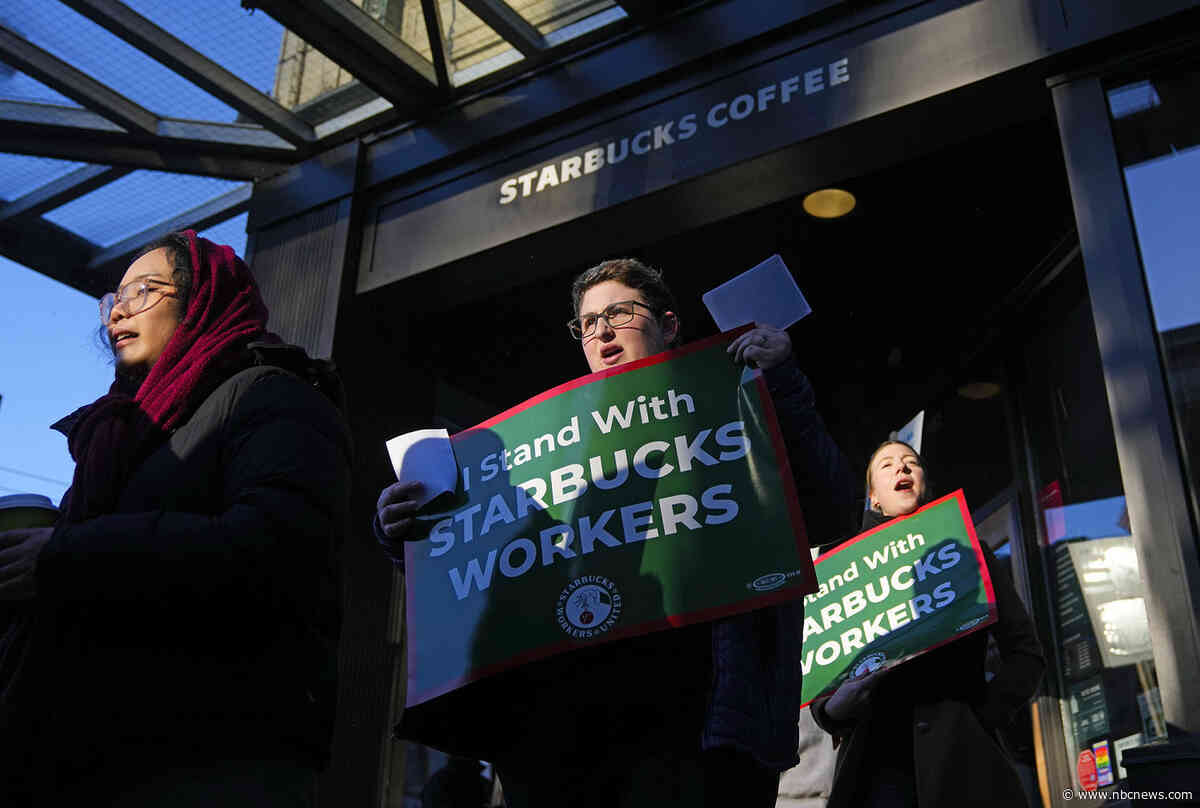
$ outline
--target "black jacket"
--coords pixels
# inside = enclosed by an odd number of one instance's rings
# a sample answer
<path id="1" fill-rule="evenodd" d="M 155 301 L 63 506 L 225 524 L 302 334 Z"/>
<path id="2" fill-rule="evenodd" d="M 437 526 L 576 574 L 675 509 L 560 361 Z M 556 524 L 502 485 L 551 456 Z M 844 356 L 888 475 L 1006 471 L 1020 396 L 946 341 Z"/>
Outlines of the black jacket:
<path id="1" fill-rule="evenodd" d="M 782 771 L 797 762 L 803 614 L 802 600 L 716 620 L 584 648 L 496 675 L 404 712 L 396 735 L 457 754 L 492 760 L 511 772 L 524 765 L 542 766 L 550 747 L 572 750 L 578 759 L 615 744 L 631 744 L 651 727 L 678 723 L 682 740 L 694 748 L 736 748 L 752 756 L 765 768 Z M 826 544 L 853 534 L 858 486 L 844 456 L 833 441 L 817 411 L 812 387 L 793 359 L 765 373 L 787 449 L 810 545 Z"/>
<path id="2" fill-rule="evenodd" d="M 920 808 L 962 805 L 966 793 L 972 805 L 1019 806 L 1026 802 L 1017 774 L 996 739 L 997 730 L 1009 724 L 1018 710 L 1025 708 L 1039 685 L 1045 664 L 1035 628 L 1011 580 L 985 544 L 984 556 L 994 589 L 998 619 L 989 629 L 970 634 L 907 662 L 888 672 L 872 693 L 870 711 L 856 722 L 836 723 L 823 711 L 828 695 L 813 701 L 812 714 L 817 723 L 841 741 L 829 807 L 857 806 L 862 800 L 859 790 L 866 782 L 885 778 L 914 790 Z M 1001 657 L 994 679 L 984 677 L 989 633 L 996 640 Z M 889 520 L 869 511 L 863 521 L 864 532 Z"/>
<path id="3" fill-rule="evenodd" d="M 17 744 L 31 751 L 41 776 L 68 779 L 129 755 L 164 756 L 176 762 L 200 756 L 278 758 L 317 767 L 327 759 L 333 719 L 340 604 L 337 552 L 344 533 L 350 484 L 350 439 L 341 414 L 312 384 L 277 366 L 259 365 L 236 372 L 212 392 L 177 430 L 134 471 L 113 513 L 57 528 L 38 559 L 36 598 L 23 607 L 27 630 L 0 648 L 4 749 Z"/>

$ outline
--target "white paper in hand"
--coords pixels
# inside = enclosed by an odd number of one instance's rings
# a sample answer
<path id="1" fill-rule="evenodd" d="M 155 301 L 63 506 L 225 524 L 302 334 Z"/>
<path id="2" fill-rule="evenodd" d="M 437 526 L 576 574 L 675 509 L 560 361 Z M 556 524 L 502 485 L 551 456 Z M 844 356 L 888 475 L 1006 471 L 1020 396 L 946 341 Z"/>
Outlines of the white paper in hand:
<path id="1" fill-rule="evenodd" d="M 810 313 L 811 309 L 787 267 L 779 255 L 774 255 L 761 263 L 704 294 L 702 299 L 720 330 L 727 331 L 745 324 L 754 322 L 783 329 L 789 327 Z"/>
<path id="2" fill-rule="evenodd" d="M 443 429 L 427 429 L 410 432 L 390 439 L 385 444 L 398 480 L 402 483 L 419 482 L 424 486 L 417 501 L 421 507 L 441 494 L 456 491 L 458 468 L 447 430 Z"/>

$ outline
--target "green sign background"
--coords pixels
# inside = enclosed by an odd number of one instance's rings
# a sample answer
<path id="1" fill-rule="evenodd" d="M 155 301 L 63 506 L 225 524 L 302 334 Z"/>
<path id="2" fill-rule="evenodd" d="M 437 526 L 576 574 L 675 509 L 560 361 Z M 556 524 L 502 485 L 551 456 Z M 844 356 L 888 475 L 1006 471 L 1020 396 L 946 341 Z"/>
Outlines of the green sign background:
<path id="1" fill-rule="evenodd" d="M 724 350 L 742 328 L 655 357 L 565 383 L 451 439 L 462 477 L 455 507 L 435 517 L 430 539 L 406 546 L 409 707 L 500 670 L 578 647 L 737 613 L 815 592 L 815 578 L 790 473 L 769 394 L 760 373 L 735 364 Z M 628 470 L 620 484 L 592 484 L 593 463 L 609 481 L 620 479 L 616 459 L 623 450 Z M 612 420 L 606 433 L 591 413 L 607 419 L 614 405 L 627 425 Z M 529 504 L 538 493 L 546 509 Z M 588 485 L 576 493 L 580 472 Z"/>
<path id="2" fill-rule="evenodd" d="M 899 663 L 963 635 L 985 628 L 997 620 L 993 587 L 961 490 L 935 501 L 904 518 L 891 521 L 848 541 L 816 560 L 817 592 L 805 598 L 805 634 L 802 658 L 804 704 L 865 669 L 873 669 L 886 662 Z"/>

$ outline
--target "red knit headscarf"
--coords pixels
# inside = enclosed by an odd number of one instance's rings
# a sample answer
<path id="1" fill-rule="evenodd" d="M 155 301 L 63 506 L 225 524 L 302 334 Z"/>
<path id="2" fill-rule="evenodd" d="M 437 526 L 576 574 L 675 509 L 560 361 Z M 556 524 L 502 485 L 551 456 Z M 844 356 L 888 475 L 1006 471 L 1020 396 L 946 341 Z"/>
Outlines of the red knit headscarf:
<path id="1" fill-rule="evenodd" d="M 66 522 L 75 522 L 110 512 L 133 471 L 176 427 L 184 423 L 201 401 L 246 359 L 246 345 L 253 340 L 279 341 L 265 331 L 268 313 L 248 267 L 229 246 L 215 244 L 187 230 L 192 272 L 191 294 L 187 309 L 162 353 L 132 397 L 118 379 L 107 394 L 83 410 L 69 428 L 68 446 L 76 465 L 72 486 L 61 508 Z"/>

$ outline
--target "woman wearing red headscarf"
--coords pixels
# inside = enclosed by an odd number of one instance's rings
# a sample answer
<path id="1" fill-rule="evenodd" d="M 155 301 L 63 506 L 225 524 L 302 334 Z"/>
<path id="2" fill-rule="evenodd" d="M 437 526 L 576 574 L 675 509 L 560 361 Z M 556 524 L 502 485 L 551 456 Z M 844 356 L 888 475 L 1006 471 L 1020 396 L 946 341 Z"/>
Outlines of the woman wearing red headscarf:
<path id="1" fill-rule="evenodd" d="M 0 650 L 0 791 L 4 805 L 312 805 L 316 772 L 326 761 L 332 725 L 336 644 L 340 619 L 336 557 L 348 504 L 350 448 L 337 381 L 330 368 L 266 332 L 267 312 L 246 265 L 226 246 L 218 246 L 187 231 L 156 242 L 131 264 L 116 292 L 101 299 L 101 317 L 116 359 L 116 378 L 109 393 L 54 425 L 65 433 L 77 468 L 54 529 L 0 531 L 0 596 L 9 619 Z"/>

